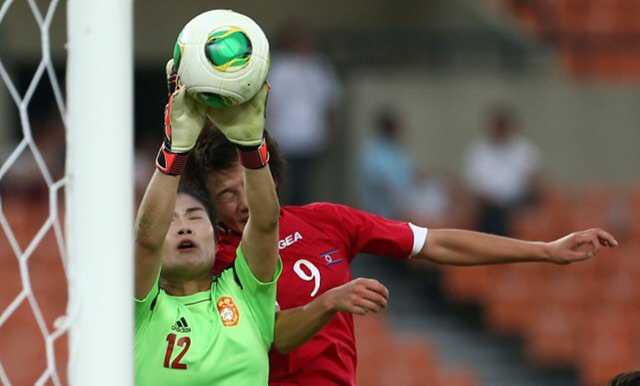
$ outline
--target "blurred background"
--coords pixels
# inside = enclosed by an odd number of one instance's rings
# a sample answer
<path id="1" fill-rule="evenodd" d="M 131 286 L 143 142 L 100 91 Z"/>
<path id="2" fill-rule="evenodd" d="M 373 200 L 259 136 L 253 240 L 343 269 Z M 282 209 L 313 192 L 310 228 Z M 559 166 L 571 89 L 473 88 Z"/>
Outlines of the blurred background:
<path id="1" fill-rule="evenodd" d="M 640 188 L 640 0 L 327 0 L 320 2 L 284 0 L 252 1 L 138 1 L 134 5 L 136 183 L 138 200 L 152 172 L 155 155 L 162 138 L 163 111 L 166 98 L 164 67 L 181 27 L 196 14 L 214 8 L 229 8 L 249 15 L 263 27 L 272 44 L 271 94 L 267 126 L 279 141 L 289 162 L 289 176 L 280 196 L 284 205 L 323 201 L 342 203 L 428 227 L 461 227 L 532 240 L 552 240 L 574 230 L 598 226 L 613 232 L 622 245 L 588 262 L 565 267 L 538 264 L 461 268 L 362 256 L 353 264 L 354 276 L 374 276 L 390 287 L 390 309 L 379 317 L 356 318 L 360 364 L 359 385 L 601 385 L 617 373 L 640 367 Z M 66 3 L 58 3 L 45 39 L 41 38 L 41 26 L 51 1 L 3 1 L 0 11 L 0 58 L 5 80 L 0 90 L 0 181 L 2 231 L 0 235 L 0 310 L 5 311 L 30 282 L 35 297 L 0 319 L 0 360 L 13 384 L 32 384 L 46 368 L 42 330 L 34 304 L 42 311 L 42 322 L 50 328 L 66 306 L 67 291 L 54 233 L 48 230 L 27 261 L 30 277 L 21 277 L 16 252 L 28 248 L 63 192 L 50 196 L 49 186 L 64 175 L 64 125 L 50 80 L 65 84 Z M 27 126 L 38 149 L 28 147 L 6 164 L 25 136 Z M 54 72 L 43 71 L 41 60 L 49 42 Z M 55 345 L 60 369 L 67 363 L 64 338 Z M 30 95 L 20 108 L 11 94 Z M 95 89 L 94 103 L 110 103 Z"/>

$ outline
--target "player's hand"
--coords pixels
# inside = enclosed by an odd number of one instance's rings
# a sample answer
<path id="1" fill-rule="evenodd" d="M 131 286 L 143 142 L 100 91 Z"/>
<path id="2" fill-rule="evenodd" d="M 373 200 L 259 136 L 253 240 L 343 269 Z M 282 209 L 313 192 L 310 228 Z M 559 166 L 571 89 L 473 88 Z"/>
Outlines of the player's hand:
<path id="1" fill-rule="evenodd" d="M 327 292 L 331 297 L 334 310 L 340 312 L 346 312 L 359 315 L 364 315 L 370 312 L 376 313 L 386 308 L 389 295 L 388 289 L 377 280 L 365 278 L 358 278 L 338 287 L 336 287 Z"/>
<path id="2" fill-rule="evenodd" d="M 209 107 L 207 110 L 207 116 L 230 141 L 238 145 L 248 147 L 260 146 L 262 144 L 265 121 L 266 108 L 269 90 L 270 86 L 266 82 L 255 96 L 247 102 L 236 106 L 219 108 Z"/>
<path id="3" fill-rule="evenodd" d="M 556 264 L 569 264 L 573 262 L 590 259 L 598 254 L 601 248 L 606 247 L 614 247 L 618 245 L 617 241 L 610 233 L 598 228 L 591 229 L 572 233 L 555 241 L 548 243 L 549 260 Z"/>
<path id="4" fill-rule="evenodd" d="M 169 92 L 169 101 L 165 109 L 165 144 L 167 143 L 173 153 L 185 153 L 189 151 L 194 147 L 198 137 L 204 126 L 206 118 L 206 107 L 192 96 L 187 93 L 177 77 L 177 72 L 173 64 L 173 58 L 167 62 L 166 69 L 168 90 Z"/>
<path id="5" fill-rule="evenodd" d="M 165 139 L 158 155 L 156 165 L 162 171 L 168 174 L 180 174 L 186 162 L 186 154 L 194 147 L 198 137 L 204 126 L 206 118 L 206 108 L 190 95 L 186 91 L 179 83 L 173 63 L 173 58 L 166 65 L 169 100 L 165 108 Z"/>

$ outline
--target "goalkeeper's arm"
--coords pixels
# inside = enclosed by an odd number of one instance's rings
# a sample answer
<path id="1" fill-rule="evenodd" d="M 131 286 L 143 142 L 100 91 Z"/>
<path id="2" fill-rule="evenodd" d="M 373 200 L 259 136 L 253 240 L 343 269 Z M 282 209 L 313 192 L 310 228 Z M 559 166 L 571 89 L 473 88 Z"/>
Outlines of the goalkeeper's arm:
<path id="1" fill-rule="evenodd" d="M 135 241 L 135 299 L 145 299 L 154 284 L 161 267 L 163 247 L 175 208 L 179 176 L 166 174 L 157 169 L 153 175 L 145 193 L 138 212 L 135 229 L 136 234 Z"/>
<path id="2" fill-rule="evenodd" d="M 137 215 L 135 230 L 135 298 L 144 299 L 150 291 L 155 282 L 161 266 L 163 246 L 175 209 L 179 180 L 185 164 L 188 153 L 193 147 L 206 119 L 204 108 L 188 95 L 184 89 L 176 89 L 175 71 L 170 60 L 167 69 L 170 96 L 165 112 L 165 139 L 159 151 L 156 163 L 157 169 L 148 185 Z"/>
<path id="3" fill-rule="evenodd" d="M 240 162 L 244 168 L 244 178 L 249 210 L 249 220 L 244 230 L 240 246 L 250 268 L 255 277 L 264 282 L 272 281 L 276 270 L 279 257 L 277 244 L 279 233 L 279 204 L 273 180 L 268 166 L 269 154 L 267 149 L 268 145 L 264 140 L 265 114 L 269 90 L 269 85 L 265 83 L 255 96 L 250 100 L 238 106 L 221 108 L 209 108 L 207 112 L 209 118 L 226 137 L 237 146 Z"/>

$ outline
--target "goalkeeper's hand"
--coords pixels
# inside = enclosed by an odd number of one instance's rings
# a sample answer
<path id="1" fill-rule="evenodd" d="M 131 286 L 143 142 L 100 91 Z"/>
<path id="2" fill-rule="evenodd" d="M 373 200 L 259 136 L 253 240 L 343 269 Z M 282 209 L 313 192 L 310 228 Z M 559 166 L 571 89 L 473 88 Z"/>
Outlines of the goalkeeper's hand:
<path id="1" fill-rule="evenodd" d="M 186 92 L 185 88 L 180 85 L 177 76 L 177 72 L 173 64 L 173 60 L 169 60 L 166 67 L 169 99 L 165 109 L 165 138 L 157 157 L 156 165 L 159 170 L 167 174 L 180 175 L 184 169 L 189 151 L 194 147 L 198 137 L 203 128 L 206 118 L 206 108 Z"/>
<path id="2" fill-rule="evenodd" d="M 219 130 L 226 136 L 228 140 L 242 147 L 257 147 L 261 145 L 263 141 L 267 100 L 270 86 L 266 82 L 254 97 L 245 103 L 236 106 L 219 108 L 209 107 L 206 114 Z"/>

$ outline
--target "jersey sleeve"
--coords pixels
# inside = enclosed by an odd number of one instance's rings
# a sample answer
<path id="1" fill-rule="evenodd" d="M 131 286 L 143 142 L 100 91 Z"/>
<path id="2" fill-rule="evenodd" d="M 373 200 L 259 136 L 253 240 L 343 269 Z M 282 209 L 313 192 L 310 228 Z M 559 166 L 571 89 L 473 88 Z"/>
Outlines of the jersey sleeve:
<path id="1" fill-rule="evenodd" d="M 348 206 L 320 202 L 319 207 L 324 214 L 324 218 L 329 220 L 339 231 L 347 250 L 350 261 L 359 253 L 366 253 L 374 255 L 387 256 L 403 259 L 408 259 L 420 251 L 425 244 L 428 229 L 405 222 L 393 220 L 377 215 L 365 212 Z"/>
<path id="2" fill-rule="evenodd" d="M 262 282 L 254 276 L 242 252 L 240 246 L 237 249 L 237 256 L 233 268 L 242 286 L 244 295 L 256 319 L 266 347 L 270 347 L 274 339 L 276 302 L 277 283 L 283 268 L 282 260 L 279 257 L 277 267 L 272 281 L 266 282 Z"/>
<path id="3" fill-rule="evenodd" d="M 135 299 L 135 326 L 136 336 L 138 332 L 144 329 L 148 323 L 157 304 L 158 299 L 160 290 L 159 283 L 160 272 L 159 272 L 154 284 L 149 293 L 143 300 Z"/>

